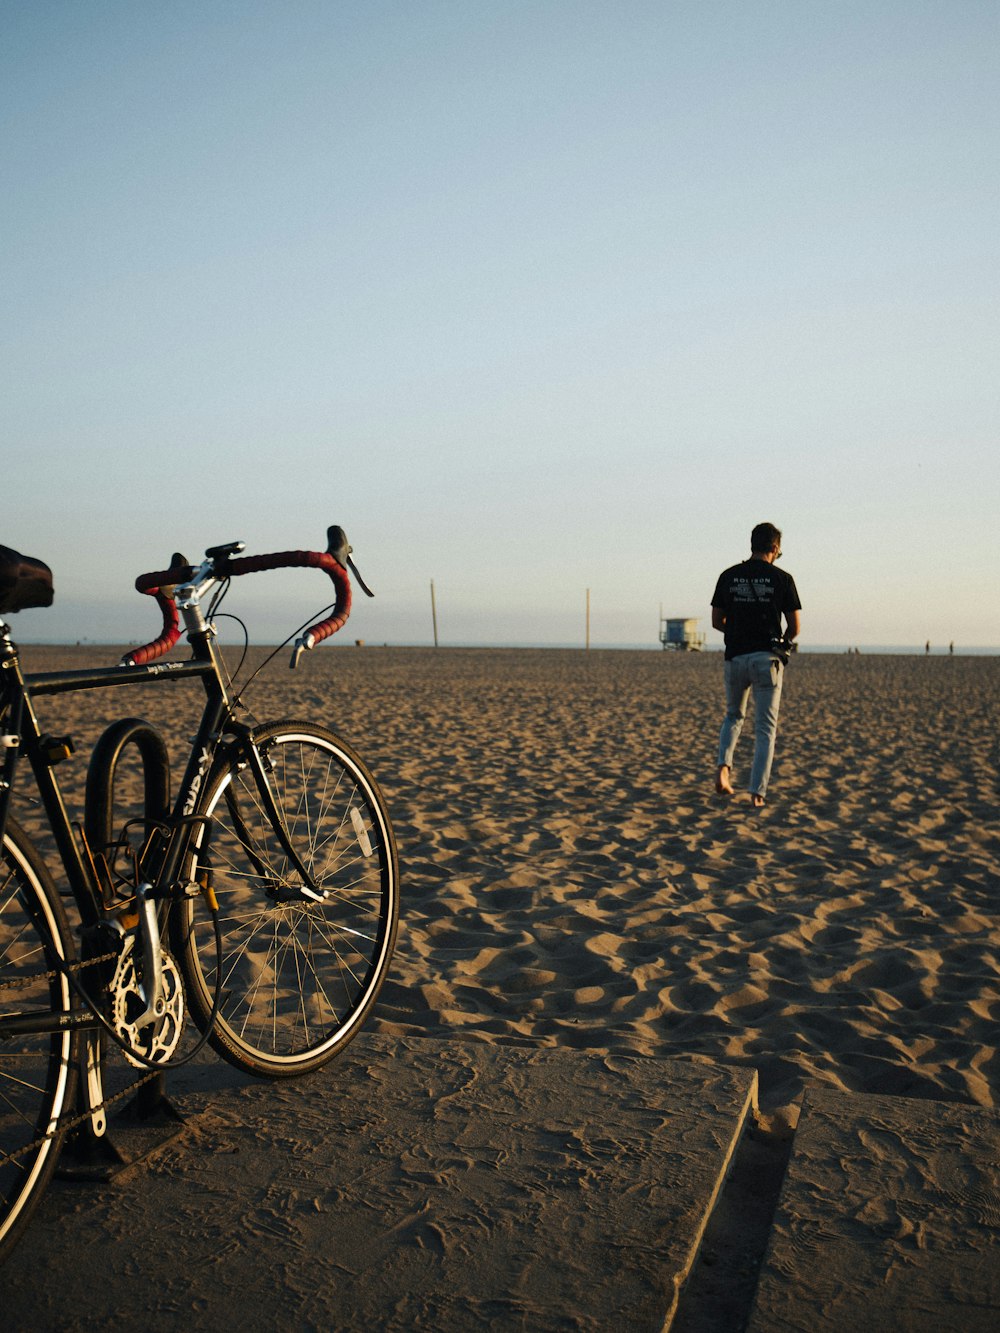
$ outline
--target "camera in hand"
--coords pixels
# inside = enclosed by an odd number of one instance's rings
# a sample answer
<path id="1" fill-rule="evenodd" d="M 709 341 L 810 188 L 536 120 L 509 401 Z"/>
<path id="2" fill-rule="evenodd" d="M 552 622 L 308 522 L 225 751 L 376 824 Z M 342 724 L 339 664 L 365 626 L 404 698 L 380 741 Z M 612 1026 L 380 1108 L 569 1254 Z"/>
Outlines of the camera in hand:
<path id="1" fill-rule="evenodd" d="M 783 664 L 787 665 L 791 654 L 797 652 L 798 648 L 798 644 L 793 640 L 786 637 L 781 637 L 771 640 L 771 652 L 782 661 Z"/>

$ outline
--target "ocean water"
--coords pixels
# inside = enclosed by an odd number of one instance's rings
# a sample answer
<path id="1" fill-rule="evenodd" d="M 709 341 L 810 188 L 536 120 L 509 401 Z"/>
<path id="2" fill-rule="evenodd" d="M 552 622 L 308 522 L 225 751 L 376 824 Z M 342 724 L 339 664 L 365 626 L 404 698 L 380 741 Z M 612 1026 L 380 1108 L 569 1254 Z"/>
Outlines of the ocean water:
<path id="1" fill-rule="evenodd" d="M 829 654 L 846 655 L 857 647 L 862 655 L 903 655 L 926 656 L 924 645 L 808 644 L 802 643 L 797 651 L 801 654 Z M 546 643 L 515 642 L 511 643 L 452 643 L 440 643 L 441 648 L 558 650 L 582 650 L 586 646 L 580 642 Z M 602 651 L 632 651 L 669 652 L 677 650 L 663 648 L 659 643 L 609 643 L 591 642 L 590 649 Z M 968 646 L 955 644 L 953 656 L 1000 656 L 1000 646 Z M 704 655 L 721 654 L 724 648 L 721 643 L 705 646 L 701 651 Z M 947 646 L 937 647 L 931 646 L 930 657 L 946 657 L 950 655 Z M 431 644 L 401 644 L 391 646 L 427 647 Z"/>

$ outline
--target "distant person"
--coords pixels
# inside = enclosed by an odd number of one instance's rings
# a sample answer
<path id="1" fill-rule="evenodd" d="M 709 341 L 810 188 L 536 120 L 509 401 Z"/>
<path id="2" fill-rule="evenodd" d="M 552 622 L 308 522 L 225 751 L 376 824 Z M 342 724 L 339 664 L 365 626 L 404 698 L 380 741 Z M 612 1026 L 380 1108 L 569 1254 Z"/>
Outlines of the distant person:
<path id="1" fill-rule="evenodd" d="M 925 655 L 930 655 L 930 641 L 928 640 L 925 644 Z"/>
<path id="2" fill-rule="evenodd" d="M 949 644 L 949 655 L 953 655 L 954 651 L 954 643 L 952 640 Z"/>
<path id="3" fill-rule="evenodd" d="M 725 684 L 727 708 L 719 740 L 716 792 L 726 796 L 734 794 L 731 778 L 735 749 L 742 729 L 751 690 L 754 696 L 755 740 L 750 780 L 751 802 L 755 808 L 764 806 L 773 758 L 784 669 L 789 649 L 782 651 L 781 643 L 790 643 L 799 635 L 801 606 L 793 577 L 773 564 L 781 555 L 781 532 L 771 523 L 760 523 L 751 532 L 751 558 L 722 572 L 718 580 L 712 600 L 712 626 L 725 637 Z"/>

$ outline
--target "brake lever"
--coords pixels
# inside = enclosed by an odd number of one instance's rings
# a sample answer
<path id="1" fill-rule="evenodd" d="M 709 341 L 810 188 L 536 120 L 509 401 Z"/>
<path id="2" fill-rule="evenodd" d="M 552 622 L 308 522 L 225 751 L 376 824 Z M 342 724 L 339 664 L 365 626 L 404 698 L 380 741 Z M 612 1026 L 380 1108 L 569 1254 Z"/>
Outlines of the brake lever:
<path id="1" fill-rule="evenodd" d="M 350 571 L 361 590 L 370 598 L 374 598 L 375 594 L 367 586 L 351 557 L 352 548 L 342 527 L 336 525 L 328 528 L 328 537 L 327 552 L 344 568 Z M 295 641 L 289 666 L 294 671 L 304 651 L 313 646 L 311 642 L 306 643 L 306 635 Z"/>
<path id="2" fill-rule="evenodd" d="M 337 524 L 328 528 L 328 538 L 327 553 L 331 555 L 345 568 L 350 570 L 362 591 L 370 598 L 374 598 L 374 594 L 367 586 L 351 557 L 353 549 L 349 543 L 343 528 Z"/>
<path id="3" fill-rule="evenodd" d="M 368 588 L 356 566 L 352 559 L 348 555 L 347 560 L 347 565 L 361 590 L 370 598 L 374 598 L 375 594 Z"/>

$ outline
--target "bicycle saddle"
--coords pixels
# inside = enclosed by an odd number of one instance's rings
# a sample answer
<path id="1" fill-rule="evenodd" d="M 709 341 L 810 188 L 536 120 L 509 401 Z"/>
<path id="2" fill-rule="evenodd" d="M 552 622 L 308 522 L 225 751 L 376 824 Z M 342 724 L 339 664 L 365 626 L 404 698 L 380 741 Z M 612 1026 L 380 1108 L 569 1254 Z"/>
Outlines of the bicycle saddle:
<path id="1" fill-rule="evenodd" d="M 25 556 L 11 548 L 0 544 L 0 613 L 12 613 L 26 609 L 47 607 L 52 604 L 54 595 L 51 569 L 40 560 Z"/>

